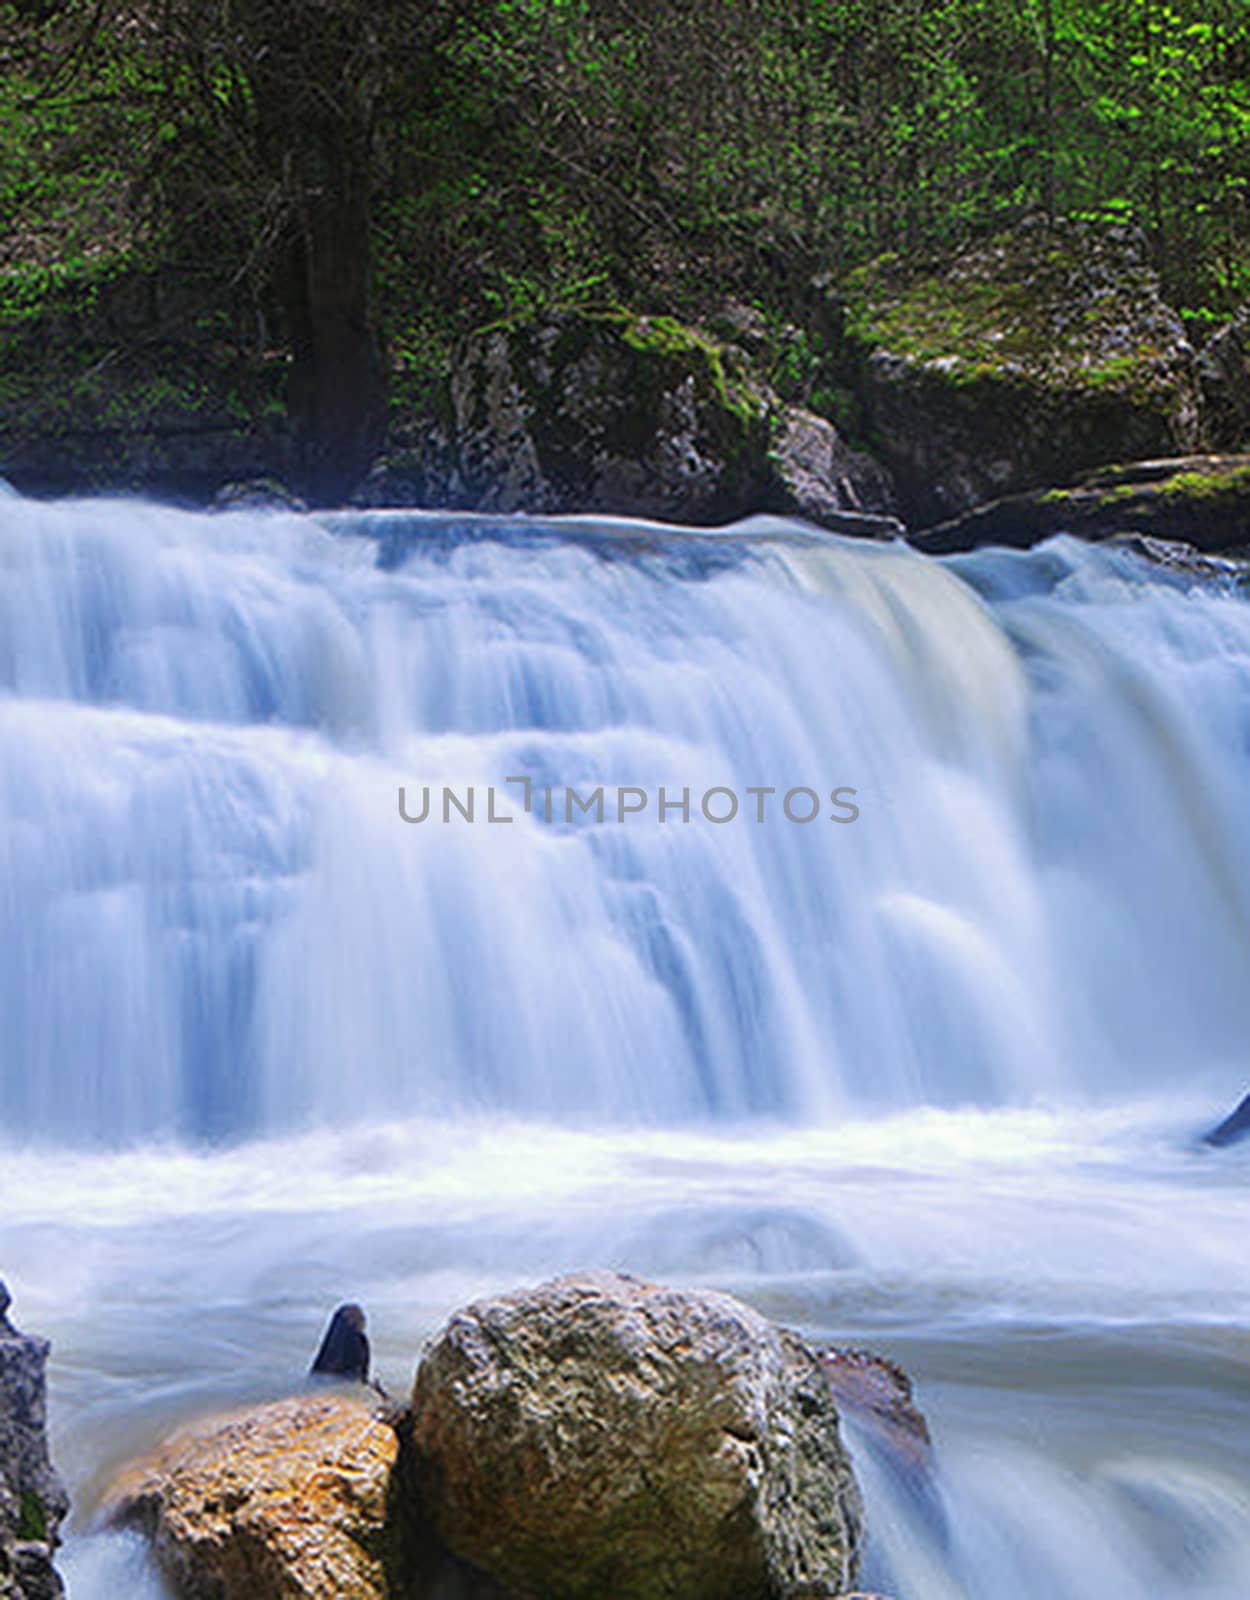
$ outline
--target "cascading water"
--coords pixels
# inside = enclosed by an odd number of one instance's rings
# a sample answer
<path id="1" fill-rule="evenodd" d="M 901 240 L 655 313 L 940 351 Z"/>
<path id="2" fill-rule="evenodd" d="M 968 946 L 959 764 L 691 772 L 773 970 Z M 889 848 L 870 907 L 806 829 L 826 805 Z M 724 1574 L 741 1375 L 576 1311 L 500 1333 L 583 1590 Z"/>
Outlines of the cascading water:
<path id="1" fill-rule="evenodd" d="M 367 1299 L 397 1386 L 422 1335 L 466 1294 L 585 1264 L 722 1284 L 816 1334 L 883 1345 L 917 1376 L 942 1448 L 946 1535 L 937 1541 L 868 1462 L 876 1575 L 907 1600 L 1244 1598 L 1250 1572 L 1250 1406 L 1236 1378 L 1250 1307 L 1241 1157 L 1202 1162 L 1183 1147 L 1190 1131 L 1244 1093 L 1250 1032 L 1250 849 L 1241 820 L 1250 764 L 1250 615 L 1233 572 L 1195 576 L 1061 538 L 1028 555 L 987 552 L 941 564 L 901 548 L 856 545 L 769 520 L 710 535 L 626 523 L 509 523 L 403 514 L 194 516 L 132 503 L 37 504 L 0 499 L 0 1258 L 32 1323 L 56 1336 L 58 1432 L 85 1501 L 106 1466 L 189 1409 L 285 1384 L 334 1299 Z M 70 1551 L 75 1600 L 132 1588 L 124 1546 L 87 1540 Z M 522 806 L 518 775 L 557 796 L 550 821 Z M 699 800 L 713 789 L 740 799 L 734 821 L 708 822 Z M 820 796 L 816 821 L 790 821 L 783 797 L 806 788 Z M 442 789 L 478 797 L 474 822 L 442 809 Z M 604 787 L 604 819 L 562 806 Z M 645 793 L 647 809 L 616 820 L 620 789 Z M 484 820 L 490 788 L 509 824 Z"/>
<path id="2" fill-rule="evenodd" d="M 1250 614 L 1237 598 L 1162 587 L 1128 558 L 1058 545 L 1039 557 L 979 558 L 953 573 L 904 550 L 861 548 L 761 525 L 728 538 L 587 527 L 579 538 L 381 518 L 381 543 L 292 518 L 217 518 L 103 505 L 7 506 L 0 606 L 0 924 L 6 1049 L 0 1115 L 6 1129 L 47 1140 L 255 1134 L 352 1114 L 447 1113 L 473 1106 L 560 1118 L 693 1120 L 775 1115 L 818 1123 L 852 1105 L 1018 1101 L 1038 1092 L 1118 1088 L 1208 1066 L 1232 1093 L 1250 1023 L 1250 860 L 1237 804 L 1245 773 Z M 521 774 L 558 789 L 552 824 L 522 813 L 507 827 L 441 817 L 441 789 L 498 786 L 500 810 L 519 811 Z M 707 823 L 698 799 L 716 785 L 742 796 L 735 822 Z M 782 797 L 798 785 L 823 796 L 816 823 L 788 821 Z M 606 822 L 561 810 L 565 785 L 584 796 L 605 785 Z M 399 786 L 434 791 L 430 821 L 400 821 Z M 657 815 L 659 787 L 692 791 L 692 822 Z M 649 810 L 618 823 L 612 797 L 622 785 L 648 791 Z M 854 787 L 860 819 L 832 826 L 831 789 Z"/>

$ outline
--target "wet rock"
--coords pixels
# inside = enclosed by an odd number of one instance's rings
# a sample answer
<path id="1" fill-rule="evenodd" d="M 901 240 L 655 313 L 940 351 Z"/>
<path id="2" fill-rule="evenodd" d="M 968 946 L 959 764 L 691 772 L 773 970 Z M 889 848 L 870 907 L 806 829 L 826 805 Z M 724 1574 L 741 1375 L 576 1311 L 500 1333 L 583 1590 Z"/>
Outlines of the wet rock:
<path id="1" fill-rule="evenodd" d="M 307 512 L 308 504 L 279 481 L 268 476 L 224 484 L 213 497 L 210 508 L 215 511 L 232 511 L 249 510 Z"/>
<path id="2" fill-rule="evenodd" d="M 901 1368 L 882 1356 L 861 1349 L 838 1348 L 819 1351 L 825 1375 L 840 1407 L 874 1432 L 904 1473 L 927 1474 L 932 1466 L 932 1442 L 927 1423 L 915 1403 L 912 1382 Z"/>
<path id="3" fill-rule="evenodd" d="M 1250 456 L 1211 455 L 1132 463 L 1092 474 L 1070 489 L 1052 489 L 1007 498 L 913 536 L 918 547 L 940 555 L 994 544 L 1025 548 L 1056 533 L 1066 532 L 1092 540 L 1134 534 L 1183 543 L 1202 553 L 1238 552 L 1250 545 Z"/>
<path id="4" fill-rule="evenodd" d="M 925 272 L 893 256 L 856 272 L 836 309 L 845 350 L 879 453 L 894 475 L 909 525 L 927 527 L 1023 489 L 1066 483 L 1104 463 L 1193 451 L 1206 443 L 1196 359 L 1178 316 L 1166 305 L 1134 229 L 1066 223 L 1048 227 L 1035 220 Z"/>
<path id="5" fill-rule="evenodd" d="M 101 1517 L 109 1525 L 139 1528 L 151 1539 L 161 1569 L 177 1593 L 188 1600 L 260 1600 L 280 1596 L 296 1600 L 372 1600 L 405 1592 L 395 1575 L 398 1545 L 389 1518 L 391 1478 L 398 1451 L 397 1435 L 360 1396 L 320 1392 L 261 1406 L 232 1417 L 207 1421 L 178 1434 L 145 1459 L 125 1469 L 109 1490 Z"/>
<path id="6" fill-rule="evenodd" d="M 447 1546 L 516 1595 L 542 1595 L 549 1600 L 600 1593 L 622 1600 L 669 1596 L 689 1600 L 797 1600 L 802 1596 L 840 1593 L 854 1580 L 861 1520 L 858 1494 L 840 1434 L 836 1401 L 820 1360 L 804 1343 L 725 1295 L 674 1291 L 611 1273 L 568 1278 L 478 1303 L 455 1315 L 423 1355 L 413 1394 L 414 1471 L 429 1518 Z"/>
<path id="7" fill-rule="evenodd" d="M 427 428 L 424 440 L 379 462 L 355 498 L 360 505 L 413 504 L 506 513 L 608 513 L 700 524 L 724 523 L 759 511 L 793 514 L 848 533 L 890 536 L 897 529 L 893 492 L 886 472 L 870 458 L 849 448 L 828 421 L 783 402 L 756 378 L 742 350 L 667 318 L 565 313 L 487 330 L 466 342 L 451 378 L 447 420 Z"/>
<path id="8" fill-rule="evenodd" d="M 59 1542 L 59 1529 L 69 1507 L 68 1495 L 48 1455 L 46 1428 L 46 1366 L 49 1343 L 19 1334 L 8 1318 L 11 1301 L 7 1288 L 0 1282 L 0 1600 L 54 1600 L 64 1592 L 53 1566 L 53 1554 Z"/>
<path id="9" fill-rule="evenodd" d="M 1250 1136 L 1250 1095 L 1246 1095 L 1230 1115 L 1217 1126 L 1202 1136 L 1202 1143 L 1212 1148 L 1224 1148 L 1240 1142 Z"/>

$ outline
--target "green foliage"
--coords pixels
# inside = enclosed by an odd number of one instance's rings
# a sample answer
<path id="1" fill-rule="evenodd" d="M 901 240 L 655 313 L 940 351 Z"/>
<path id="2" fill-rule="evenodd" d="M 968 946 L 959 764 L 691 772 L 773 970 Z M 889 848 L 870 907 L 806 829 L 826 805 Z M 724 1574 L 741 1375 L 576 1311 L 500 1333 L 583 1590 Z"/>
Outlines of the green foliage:
<path id="1" fill-rule="evenodd" d="M 1250 9 L 1244 0 L 697 0 L 675 7 L 612 0 L 433 0 L 425 7 L 364 8 L 359 0 L 317 0 L 345 42 L 341 59 L 303 58 L 288 26 L 281 45 L 301 69 L 370 99 L 359 123 L 370 177 L 373 306 L 383 329 L 396 416 L 436 407 L 458 342 L 476 326 L 553 310 L 629 306 L 735 336 L 715 320 L 729 299 L 749 305 L 762 321 L 752 356 L 778 392 L 851 426 L 851 407 L 810 320 L 812 278 L 851 285 L 852 316 L 869 314 L 855 268 L 892 252 L 909 263 L 991 235 L 1030 212 L 1140 225 L 1174 302 L 1200 332 L 1250 295 Z M 255 328 L 253 356 L 267 360 L 293 340 L 274 295 L 301 195 L 283 190 L 266 139 L 300 137 L 252 56 L 293 11 L 270 0 L 65 0 L 41 8 L 0 3 L 0 327 L 21 328 L 70 306 L 81 317 L 131 273 L 176 263 L 208 267 L 197 344 L 243 346 L 242 326 Z M 914 354 L 955 352 L 967 380 L 1010 353 L 1021 311 L 990 285 L 894 308 Z M 1125 375 L 1106 367 L 1088 381 L 1115 386 Z M 291 93 L 316 101 L 318 86 L 298 79 Z"/>

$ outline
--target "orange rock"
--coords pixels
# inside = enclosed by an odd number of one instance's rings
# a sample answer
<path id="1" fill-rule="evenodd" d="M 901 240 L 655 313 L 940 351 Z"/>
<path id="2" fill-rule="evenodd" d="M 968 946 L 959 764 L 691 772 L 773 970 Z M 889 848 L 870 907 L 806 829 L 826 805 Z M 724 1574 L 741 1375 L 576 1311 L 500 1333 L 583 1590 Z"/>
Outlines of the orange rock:
<path id="1" fill-rule="evenodd" d="M 149 1535 L 163 1572 L 184 1600 L 381 1600 L 388 1593 L 384 1564 L 387 1548 L 387 1489 L 397 1452 L 397 1436 L 364 1397 L 333 1393 L 306 1395 L 254 1408 L 233 1417 L 209 1419 L 180 1432 L 147 1457 L 123 1470 L 107 1494 L 103 1515 L 108 1525 L 136 1527 Z"/>

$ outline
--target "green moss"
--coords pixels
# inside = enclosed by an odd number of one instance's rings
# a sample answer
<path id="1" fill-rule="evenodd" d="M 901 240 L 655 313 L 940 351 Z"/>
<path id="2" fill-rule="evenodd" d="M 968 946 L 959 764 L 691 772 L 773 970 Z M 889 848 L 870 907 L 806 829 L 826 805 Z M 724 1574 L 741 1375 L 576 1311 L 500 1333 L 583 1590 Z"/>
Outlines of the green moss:
<path id="1" fill-rule="evenodd" d="M 1159 492 L 1171 499 L 1216 500 L 1226 495 L 1250 493 L 1250 464 L 1222 471 L 1188 471 L 1177 474 L 1162 485 Z"/>
<path id="2" fill-rule="evenodd" d="M 33 1491 L 27 1490 L 21 1494 L 17 1536 L 20 1541 L 46 1541 L 48 1534 L 48 1517 L 46 1508 L 40 1496 Z"/>
<path id="3" fill-rule="evenodd" d="M 1137 367 L 1137 359 L 1131 355 L 1122 355 L 1110 359 L 1100 366 L 1087 369 L 1084 376 L 1086 385 L 1096 389 L 1112 389 L 1123 386 L 1125 382 L 1132 379 Z"/>
<path id="4" fill-rule="evenodd" d="M 1093 246 L 1057 242 L 1042 252 L 1029 253 L 1016 238 L 1006 234 L 938 269 L 910 272 L 894 258 L 882 257 L 850 274 L 843 299 L 844 324 L 851 341 L 863 349 L 884 349 L 960 388 L 990 381 L 1013 384 L 1032 383 L 1108 392 L 1144 404 L 1167 385 L 1159 346 L 1147 342 L 1091 365 L 1090 352 L 1117 339 L 1140 318 L 1140 297 L 1147 285 L 1142 272 L 1131 264 L 1119 270 L 1115 289 L 1082 306 L 1089 294 L 1084 250 Z"/>
<path id="5" fill-rule="evenodd" d="M 605 319 L 615 321 L 625 343 L 639 353 L 664 359 L 682 360 L 705 375 L 719 406 L 733 418 L 745 432 L 757 419 L 758 409 L 747 388 L 735 354 L 703 333 L 667 316 L 636 317 L 620 312 Z"/>

